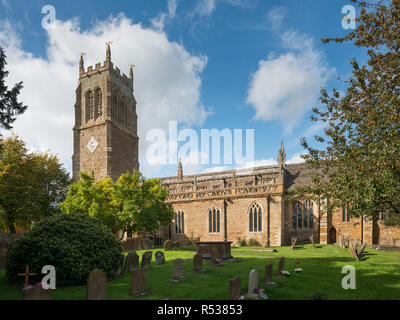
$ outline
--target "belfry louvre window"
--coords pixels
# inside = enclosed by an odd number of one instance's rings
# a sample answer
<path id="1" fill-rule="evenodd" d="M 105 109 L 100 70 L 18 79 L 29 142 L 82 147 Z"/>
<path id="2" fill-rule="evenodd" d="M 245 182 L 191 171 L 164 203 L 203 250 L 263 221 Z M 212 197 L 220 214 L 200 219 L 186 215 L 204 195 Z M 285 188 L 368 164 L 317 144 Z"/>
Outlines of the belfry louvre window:
<path id="1" fill-rule="evenodd" d="M 314 225 L 313 205 L 313 201 L 309 200 L 304 200 L 306 201 L 297 201 L 293 203 L 292 218 L 292 230 L 313 229 Z"/>
<path id="2" fill-rule="evenodd" d="M 220 209 L 212 208 L 213 209 L 209 209 L 208 213 L 209 223 L 209 233 L 219 233 L 220 231 Z"/>
<path id="3" fill-rule="evenodd" d="M 99 118 L 101 118 L 103 115 L 103 110 L 102 97 L 102 93 L 100 88 L 96 88 L 95 93 L 95 115 L 96 119 Z"/>
<path id="4" fill-rule="evenodd" d="M 257 203 L 253 203 L 249 209 L 249 231 L 252 232 L 261 232 L 262 230 L 262 213 L 261 206 Z"/>
<path id="5" fill-rule="evenodd" d="M 85 105 L 86 111 L 86 122 L 94 119 L 94 96 L 92 91 L 88 91 L 86 95 L 86 102 L 85 100 L 86 107 Z"/>
<path id="6" fill-rule="evenodd" d="M 177 234 L 180 233 L 184 233 L 185 221 L 185 215 L 183 211 L 179 210 L 179 211 L 175 213 L 175 231 Z"/>

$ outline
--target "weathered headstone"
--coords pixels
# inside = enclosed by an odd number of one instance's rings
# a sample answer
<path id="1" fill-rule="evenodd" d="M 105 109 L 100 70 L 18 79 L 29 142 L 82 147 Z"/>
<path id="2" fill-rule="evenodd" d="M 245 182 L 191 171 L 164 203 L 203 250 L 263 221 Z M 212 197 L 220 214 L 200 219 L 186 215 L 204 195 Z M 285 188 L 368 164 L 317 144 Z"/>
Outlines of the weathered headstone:
<path id="1" fill-rule="evenodd" d="M 297 243 L 297 238 L 293 238 L 295 237 L 291 238 L 291 248 L 294 249 L 295 247 L 296 241 Z"/>
<path id="2" fill-rule="evenodd" d="M 314 248 L 315 246 L 315 241 L 313 233 L 310 237 L 311 242 L 313 246 Z"/>
<path id="3" fill-rule="evenodd" d="M 204 270 L 202 269 L 203 261 L 203 256 L 200 254 L 195 254 L 193 260 L 193 268 L 194 272 L 203 272 Z"/>
<path id="4" fill-rule="evenodd" d="M 296 270 L 298 268 L 300 268 L 300 260 L 297 258 L 296 258 L 295 262 L 296 266 Z"/>
<path id="5" fill-rule="evenodd" d="M 180 245 L 179 241 L 174 241 L 173 244 L 173 250 L 178 250 Z"/>
<path id="6" fill-rule="evenodd" d="M 357 251 L 357 240 L 350 240 L 349 243 L 349 250 L 353 257 L 358 261 L 359 261 L 359 257 Z"/>
<path id="7" fill-rule="evenodd" d="M 248 288 L 248 292 L 246 295 L 246 297 L 251 298 L 258 298 L 258 294 L 256 293 L 255 293 L 254 289 L 258 288 L 258 271 L 255 269 L 254 269 L 250 271 L 249 275 Z"/>
<path id="8" fill-rule="evenodd" d="M 159 265 L 161 264 L 165 264 L 165 257 L 163 252 L 159 251 L 158 250 L 155 254 L 156 264 Z"/>
<path id="9" fill-rule="evenodd" d="M 367 243 L 365 242 L 364 241 L 359 251 L 358 252 L 358 256 L 360 256 L 364 251 L 367 246 Z"/>
<path id="10" fill-rule="evenodd" d="M 22 293 L 23 297 L 23 300 L 52 300 L 52 296 L 51 291 L 53 290 L 49 289 L 47 290 L 43 289 L 41 285 L 36 285 L 26 289 L 23 289 Z"/>
<path id="11" fill-rule="evenodd" d="M 264 282 L 265 285 L 272 286 L 277 286 L 277 283 L 272 281 L 273 264 L 271 263 L 269 263 L 265 265 Z"/>
<path id="12" fill-rule="evenodd" d="M 152 255 L 152 251 L 147 251 L 142 255 L 141 268 L 144 269 L 150 269 L 151 267 Z"/>
<path id="13" fill-rule="evenodd" d="M 107 278 L 104 272 L 98 269 L 94 269 L 90 274 L 87 280 L 87 300 L 107 300 Z"/>
<path id="14" fill-rule="evenodd" d="M 134 296 L 143 296 L 147 295 L 151 292 L 147 290 L 146 285 L 146 279 L 145 270 L 143 269 L 137 269 L 131 272 L 131 295 Z"/>
<path id="15" fill-rule="evenodd" d="M 125 259 L 125 270 L 126 272 L 130 272 L 134 270 L 139 268 L 139 257 L 136 252 L 135 250 L 131 250 L 128 254 Z"/>
<path id="16" fill-rule="evenodd" d="M 173 261 L 173 275 L 171 280 L 174 281 L 180 281 L 184 279 L 184 260 L 179 258 Z"/>
<path id="17" fill-rule="evenodd" d="M 211 248 L 210 257 L 210 264 L 211 266 L 215 266 L 217 263 L 216 261 L 218 252 L 216 248 L 214 247 Z"/>
<path id="18" fill-rule="evenodd" d="M 171 240 L 166 240 L 164 243 L 164 251 L 168 251 L 172 250 L 172 244 Z"/>
<path id="19" fill-rule="evenodd" d="M 233 277 L 229 282 L 229 294 L 228 299 L 231 300 L 236 300 L 239 296 L 240 298 L 241 290 L 241 279 L 238 277 Z"/>
<path id="20" fill-rule="evenodd" d="M 285 259 L 284 257 L 281 257 L 279 261 L 277 273 L 277 276 L 281 277 L 281 273 L 284 269 Z"/>

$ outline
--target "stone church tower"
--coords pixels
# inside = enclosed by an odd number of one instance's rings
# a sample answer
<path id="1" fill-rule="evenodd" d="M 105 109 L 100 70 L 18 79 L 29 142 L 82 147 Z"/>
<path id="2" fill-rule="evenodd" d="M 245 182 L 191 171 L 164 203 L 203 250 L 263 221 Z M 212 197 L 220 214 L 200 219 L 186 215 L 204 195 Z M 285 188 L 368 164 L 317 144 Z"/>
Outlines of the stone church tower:
<path id="1" fill-rule="evenodd" d="M 98 62 L 93 69 L 91 65 L 85 71 L 83 57 L 80 58 L 79 71 L 79 84 L 76 90 L 74 137 L 73 172 L 73 178 L 76 182 L 79 177 L 79 172 L 86 172 L 92 175 L 96 180 L 109 176 L 115 180 L 122 174 L 133 169 L 139 169 L 136 102 L 133 92 L 133 71 L 131 66 L 129 78 L 116 67 L 114 68 L 111 59 L 110 45 L 107 43 L 106 58 L 103 66 Z"/>

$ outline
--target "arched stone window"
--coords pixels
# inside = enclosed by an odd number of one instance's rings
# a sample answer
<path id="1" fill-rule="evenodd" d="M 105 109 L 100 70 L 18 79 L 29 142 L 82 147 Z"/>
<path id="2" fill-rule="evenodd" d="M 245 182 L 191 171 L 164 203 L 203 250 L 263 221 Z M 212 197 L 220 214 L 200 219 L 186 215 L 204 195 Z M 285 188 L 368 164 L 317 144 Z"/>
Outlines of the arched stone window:
<path id="1" fill-rule="evenodd" d="M 249 210 L 249 231 L 252 232 L 261 232 L 262 230 L 262 212 L 261 207 L 258 203 L 254 202 L 250 207 Z"/>
<path id="2" fill-rule="evenodd" d="M 298 203 L 297 201 L 293 203 L 292 220 L 292 229 L 295 230 L 297 229 L 297 223 L 298 207 Z"/>
<path id="3" fill-rule="evenodd" d="M 176 234 L 184 233 L 184 226 L 185 228 L 184 219 L 184 211 L 179 210 L 179 211 L 175 213 L 175 228 Z"/>
<path id="4" fill-rule="evenodd" d="M 86 122 L 87 122 L 94 119 L 94 96 L 92 91 L 90 89 L 86 94 L 85 109 L 86 107 Z"/>
<path id="5" fill-rule="evenodd" d="M 220 231 L 220 209 L 218 208 L 212 208 L 208 210 L 209 220 L 209 233 L 219 233 Z"/>
<path id="6" fill-rule="evenodd" d="M 314 225 L 313 206 L 313 201 L 309 200 L 304 200 L 306 201 L 297 201 L 293 203 L 292 222 L 292 229 L 295 230 L 309 229 L 313 229 Z"/>
<path id="7" fill-rule="evenodd" d="M 103 109 L 102 96 L 102 92 L 100 88 L 96 88 L 95 93 L 95 118 L 97 119 L 102 117 L 103 115 Z"/>

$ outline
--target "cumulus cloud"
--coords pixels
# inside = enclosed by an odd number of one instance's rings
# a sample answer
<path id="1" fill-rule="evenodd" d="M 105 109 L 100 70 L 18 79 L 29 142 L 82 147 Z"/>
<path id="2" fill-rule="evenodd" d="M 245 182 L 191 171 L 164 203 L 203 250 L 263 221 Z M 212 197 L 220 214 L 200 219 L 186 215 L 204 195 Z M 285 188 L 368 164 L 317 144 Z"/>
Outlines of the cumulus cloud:
<path id="1" fill-rule="evenodd" d="M 288 132 L 298 125 L 305 113 L 315 105 L 321 89 L 334 72 L 334 69 L 330 67 L 326 61 L 323 52 L 315 48 L 313 44 L 313 39 L 305 35 L 300 34 L 293 30 L 289 30 L 282 35 L 281 39 L 282 43 L 282 47 L 289 51 L 278 56 L 272 53 L 266 59 L 260 61 L 258 70 L 251 75 L 248 94 L 247 98 L 247 102 L 255 108 L 256 113 L 255 118 L 261 120 L 276 120 L 280 121 Z"/>
<path id="2" fill-rule="evenodd" d="M 6 49 L 9 74 L 8 81 L 12 84 L 18 81 L 24 81 L 24 88 L 21 94 L 21 100 L 30 108 L 14 123 L 14 131 L 28 142 L 29 146 L 37 150 L 49 150 L 58 154 L 67 168 L 71 170 L 71 158 L 73 151 L 73 137 L 75 90 L 78 84 L 78 64 L 80 52 L 86 52 L 85 67 L 105 60 L 105 42 L 112 39 L 112 61 L 123 73 L 128 73 L 130 64 L 135 63 L 135 95 L 137 102 L 140 159 L 141 171 L 146 175 L 153 176 L 162 175 L 162 166 L 149 166 L 145 160 L 146 140 L 146 133 L 149 129 L 158 128 L 168 133 L 168 120 L 175 120 L 184 125 L 202 125 L 208 114 L 200 100 L 201 74 L 207 63 L 207 56 L 190 54 L 183 45 L 169 41 L 165 33 L 153 28 L 145 28 L 140 23 L 136 24 L 122 14 L 97 23 L 90 30 L 81 30 L 77 19 L 55 22 L 54 28 L 48 29 L 47 58 L 39 58 L 23 49 L 19 36 L 13 32 L 9 23 L 3 21 L 0 25 L 0 45 Z"/>

